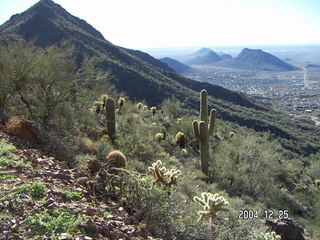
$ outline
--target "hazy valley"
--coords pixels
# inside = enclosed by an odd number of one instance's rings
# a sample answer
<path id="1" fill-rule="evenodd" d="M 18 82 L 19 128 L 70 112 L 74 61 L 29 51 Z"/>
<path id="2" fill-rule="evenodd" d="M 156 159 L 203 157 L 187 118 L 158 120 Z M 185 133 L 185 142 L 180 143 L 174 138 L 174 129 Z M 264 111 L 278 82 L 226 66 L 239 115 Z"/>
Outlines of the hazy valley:
<path id="1" fill-rule="evenodd" d="M 181 74 L 189 78 L 202 82 L 208 82 L 232 90 L 244 93 L 260 102 L 266 104 L 279 111 L 288 113 L 293 120 L 313 122 L 319 126 L 320 106 L 320 67 L 318 58 L 313 57 L 320 55 L 320 48 L 316 46 L 311 47 L 305 46 L 298 47 L 286 46 L 273 47 L 263 46 L 267 49 L 269 49 L 285 61 L 295 66 L 297 69 L 290 71 L 272 71 L 250 70 L 235 68 L 217 66 L 216 61 L 206 64 L 190 64 L 190 59 L 210 51 L 204 48 L 189 54 L 187 48 L 184 55 L 181 49 L 178 56 L 174 49 L 167 50 L 167 54 L 181 60 L 185 65 Z M 220 52 L 220 55 L 232 54 L 236 57 L 236 51 L 231 48 L 216 48 L 225 52 Z"/>

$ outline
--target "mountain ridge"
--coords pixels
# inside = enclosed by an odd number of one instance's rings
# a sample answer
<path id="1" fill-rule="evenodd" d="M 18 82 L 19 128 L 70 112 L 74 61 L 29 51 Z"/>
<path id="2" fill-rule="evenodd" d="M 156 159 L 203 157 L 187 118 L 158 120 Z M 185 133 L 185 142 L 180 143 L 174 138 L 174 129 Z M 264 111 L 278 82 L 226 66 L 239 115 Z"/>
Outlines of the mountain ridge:
<path id="1" fill-rule="evenodd" d="M 175 97 L 183 103 L 183 107 L 198 109 L 199 101 L 199 91 L 205 88 L 210 96 L 208 98 L 210 108 L 218 108 L 218 115 L 221 119 L 234 122 L 259 131 L 268 131 L 286 139 L 294 139 L 299 137 L 290 134 L 291 128 L 285 128 L 281 125 L 282 120 L 269 119 L 270 112 L 275 114 L 273 110 L 247 97 L 243 94 L 231 91 L 215 85 L 196 81 L 183 77 L 158 60 L 143 52 L 119 47 L 106 40 L 98 32 L 90 28 L 94 28 L 83 20 L 73 16 L 51 0 L 42 0 L 26 11 L 13 17 L 8 21 L 0 26 L 0 42 L 27 41 L 33 40 L 40 47 L 46 47 L 54 44 L 59 46 L 60 40 L 67 41 L 74 45 L 78 63 L 81 64 L 83 58 L 87 56 L 97 59 L 94 69 L 107 73 L 107 77 L 99 80 L 101 84 L 108 82 L 115 86 L 116 91 L 122 92 L 134 101 L 144 101 L 150 106 L 160 105 L 164 99 Z M 41 20 L 42 28 L 36 29 L 30 25 L 30 18 L 32 23 Z M 307 145 L 302 147 L 309 152 L 315 151 L 315 147 Z M 58 34 L 58 39 L 54 34 L 56 30 Z M 47 9 L 51 10 L 46 12 L 40 11 Z M 300 126 L 293 126 L 294 130 Z M 50 30 L 51 34 L 45 34 Z M 85 31 L 88 27 L 89 32 Z"/>
<path id="2" fill-rule="evenodd" d="M 93 35 L 85 33 L 87 27 L 93 32 L 91 24 L 86 25 L 85 28 L 77 32 L 78 29 L 73 29 L 74 25 L 79 26 L 78 21 L 83 22 L 85 21 L 71 15 L 59 5 L 50 0 L 41 0 L 26 11 L 13 18 L 21 23 L 13 29 L 12 24 L 9 20 L 0 27 L 1 36 L 0 41 L 13 40 L 11 36 L 15 34 L 17 40 L 21 39 L 27 41 L 34 40 L 36 45 L 43 47 L 47 47 L 54 43 L 56 44 L 63 40 L 68 40 L 75 45 L 81 60 L 86 55 L 99 57 L 99 62 L 96 66 L 105 71 L 111 71 L 116 76 L 110 80 L 121 91 L 128 93 L 129 97 L 138 97 L 129 92 L 131 87 L 126 86 L 126 83 L 133 84 L 138 87 L 144 82 L 153 82 L 153 83 L 147 84 L 150 88 L 152 95 L 147 94 L 136 100 L 145 100 L 150 104 L 155 105 L 160 103 L 165 98 L 170 97 L 171 94 L 166 94 L 163 90 L 164 96 L 160 98 L 156 98 L 159 94 L 159 88 L 154 87 L 154 82 L 154 78 L 161 79 L 161 85 L 166 88 L 175 88 L 176 95 L 179 96 L 179 90 L 182 86 L 176 86 L 177 81 L 170 79 L 169 74 L 172 70 L 166 65 L 147 54 L 140 51 L 122 48 L 115 45 L 104 39 L 100 33 L 96 30 L 97 38 Z M 54 33 L 58 27 L 58 36 L 61 32 L 65 33 L 64 38 L 58 38 L 52 34 L 46 34 L 46 31 L 42 32 L 43 28 L 39 30 L 32 27 L 28 31 L 20 31 L 21 28 L 26 29 L 29 25 L 29 16 L 36 16 L 34 21 L 41 19 L 45 19 L 41 24 L 48 24 L 47 29 Z M 135 76 L 136 81 L 141 82 L 137 85 L 130 80 L 131 76 Z M 259 104 L 244 104 L 248 107 L 258 107 Z M 184 77 L 179 76 L 182 84 L 186 81 Z M 44 10 L 48 8 L 51 10 L 44 13 L 39 10 Z M 249 102 L 244 95 L 243 96 L 244 102 Z M 211 88 L 217 88 L 213 84 Z M 57 23 L 55 18 L 59 18 Z M 140 90 L 138 96 L 142 93 Z M 224 96 L 215 96 L 218 98 Z M 64 24 L 60 23 L 65 20 Z M 146 75 L 150 75 L 147 79 Z M 241 105 L 243 103 L 237 102 Z M 46 38 L 43 42 L 43 38 Z"/>
<path id="3" fill-rule="evenodd" d="M 215 63 L 221 61 L 222 61 L 222 57 L 220 56 L 212 50 L 211 50 L 202 56 L 198 56 L 195 58 L 187 62 L 188 65 L 205 65 Z"/>
<path id="4" fill-rule="evenodd" d="M 159 59 L 161 61 L 165 63 L 172 68 L 177 72 L 181 74 L 182 73 L 184 73 L 190 71 L 192 68 L 172 58 L 167 57 Z"/>
<path id="5" fill-rule="evenodd" d="M 297 70 L 297 68 L 291 65 L 271 54 L 264 51 L 260 49 L 254 49 L 244 48 L 238 56 L 234 58 L 226 60 L 216 64 L 219 66 L 227 67 L 231 68 L 242 69 L 262 71 L 290 71 Z"/>

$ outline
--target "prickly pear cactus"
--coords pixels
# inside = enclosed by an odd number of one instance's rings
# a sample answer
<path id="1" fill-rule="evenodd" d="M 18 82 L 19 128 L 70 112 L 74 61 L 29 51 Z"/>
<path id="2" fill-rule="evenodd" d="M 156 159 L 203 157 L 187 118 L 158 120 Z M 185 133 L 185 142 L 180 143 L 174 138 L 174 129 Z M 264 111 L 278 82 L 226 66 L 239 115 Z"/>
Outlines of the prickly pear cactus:
<path id="1" fill-rule="evenodd" d="M 217 193 L 213 194 L 207 192 L 203 192 L 200 197 L 195 196 L 193 201 L 197 202 L 202 205 L 203 209 L 203 211 L 198 211 L 200 218 L 198 219 L 199 223 L 201 221 L 207 220 L 210 222 L 217 216 L 218 212 L 225 211 L 229 211 L 225 207 L 229 205 L 229 203 L 224 197 L 220 196 Z"/>

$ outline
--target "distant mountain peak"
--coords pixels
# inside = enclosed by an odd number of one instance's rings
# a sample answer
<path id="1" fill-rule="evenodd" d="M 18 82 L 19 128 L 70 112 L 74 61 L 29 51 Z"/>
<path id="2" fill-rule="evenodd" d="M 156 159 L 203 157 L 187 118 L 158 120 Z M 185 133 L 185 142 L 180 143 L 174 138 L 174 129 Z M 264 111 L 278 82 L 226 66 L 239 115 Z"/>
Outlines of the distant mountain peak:
<path id="1" fill-rule="evenodd" d="M 51 0 L 40 0 L 26 11 L 12 16 L 9 21 L 0 26 L 0 33 L 1 31 L 0 41 L 4 41 L 21 40 L 21 36 L 26 41 L 34 40 L 37 45 L 44 47 L 54 44 L 62 40 L 68 36 L 77 33 L 86 34 L 84 35 L 90 36 L 96 39 L 105 40 L 102 34 L 85 21 L 74 16 L 69 13 L 62 7 Z M 7 40 L 4 38 L 7 37 Z"/>
<path id="2" fill-rule="evenodd" d="M 237 57 L 233 59 L 229 59 L 218 64 L 220 66 L 234 68 L 253 70 L 264 71 L 289 71 L 296 70 L 297 68 L 285 62 L 271 54 L 264 51 L 260 49 L 254 49 L 244 48 L 241 52 Z"/>
<path id="3" fill-rule="evenodd" d="M 210 48 L 204 47 L 200 49 L 191 55 L 202 57 L 200 56 L 203 56 L 207 54 L 212 51 Z"/>
<path id="4" fill-rule="evenodd" d="M 197 57 L 193 59 L 188 62 L 187 63 L 187 64 L 196 65 L 203 65 L 210 64 L 221 61 L 222 59 L 222 57 L 217 54 L 217 53 L 210 49 L 206 49 L 204 50 L 208 52 L 205 55 L 201 56 L 197 56 Z M 202 50 L 201 48 L 199 51 Z"/>

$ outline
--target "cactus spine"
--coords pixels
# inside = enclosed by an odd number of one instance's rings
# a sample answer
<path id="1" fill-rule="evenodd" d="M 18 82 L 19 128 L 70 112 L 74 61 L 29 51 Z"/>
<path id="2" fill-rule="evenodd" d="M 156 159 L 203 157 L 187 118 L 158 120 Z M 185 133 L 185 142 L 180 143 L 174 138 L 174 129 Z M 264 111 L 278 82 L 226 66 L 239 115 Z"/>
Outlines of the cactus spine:
<path id="1" fill-rule="evenodd" d="M 115 131 L 116 133 L 115 124 L 115 103 L 114 99 L 109 97 L 110 98 L 107 98 L 105 103 L 106 107 L 106 112 L 107 130 L 109 135 L 111 139 L 115 139 Z"/>
<path id="2" fill-rule="evenodd" d="M 208 121 L 208 109 L 207 96 L 207 92 L 204 88 L 200 93 L 200 121 L 194 120 L 192 124 L 193 126 L 193 130 L 194 134 L 198 141 L 200 146 L 201 171 L 208 175 L 209 160 L 210 158 L 209 151 L 209 139 L 210 135 L 212 135 L 215 124 L 216 115 L 216 111 L 217 110 L 213 109 L 210 111 L 209 124 Z"/>

